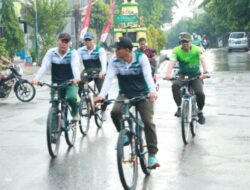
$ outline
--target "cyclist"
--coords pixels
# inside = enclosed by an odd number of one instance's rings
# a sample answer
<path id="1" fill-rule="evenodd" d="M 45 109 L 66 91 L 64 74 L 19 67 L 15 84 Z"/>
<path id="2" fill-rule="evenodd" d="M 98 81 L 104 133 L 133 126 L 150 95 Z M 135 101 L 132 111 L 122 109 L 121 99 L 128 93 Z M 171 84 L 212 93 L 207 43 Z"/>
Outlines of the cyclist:
<path id="1" fill-rule="evenodd" d="M 155 58 L 156 54 L 154 49 L 150 48 L 147 47 L 146 43 L 146 39 L 142 37 L 142 38 L 139 39 L 139 45 L 140 47 L 135 51 L 139 52 L 143 52 L 148 58 L 151 66 L 152 72 L 152 77 L 156 71 L 157 66 L 157 62 Z"/>
<path id="2" fill-rule="evenodd" d="M 36 85 L 40 79 L 44 76 L 48 68 L 51 67 L 51 75 L 52 83 L 59 83 L 57 84 L 63 83 L 69 80 L 72 80 L 73 84 L 70 85 L 58 92 L 60 96 L 65 96 L 71 107 L 72 111 L 73 120 L 79 120 L 79 110 L 78 112 L 79 106 L 78 87 L 77 83 L 81 80 L 80 79 L 79 56 L 76 50 L 69 47 L 70 45 L 71 38 L 70 34 L 66 33 L 61 33 L 57 39 L 57 47 L 48 50 L 42 61 L 42 65 L 35 77 L 32 81 L 32 84 Z M 51 98 L 53 98 L 54 91 L 52 89 L 51 94 Z"/>
<path id="3" fill-rule="evenodd" d="M 113 77 L 117 76 L 120 90 L 117 99 L 121 99 L 130 98 L 142 95 L 148 95 L 149 101 L 138 102 L 137 108 L 140 113 L 143 122 L 145 126 L 146 139 L 148 145 L 149 155 L 148 164 L 149 168 L 154 169 L 160 166 L 156 158 L 156 154 L 158 150 L 157 145 L 157 140 L 156 129 L 155 125 L 153 121 L 153 115 L 154 113 L 153 108 L 154 102 L 157 97 L 156 91 L 151 73 L 151 69 L 149 61 L 146 55 L 140 52 L 133 52 L 132 50 L 133 46 L 131 40 L 128 38 L 120 37 L 119 41 L 116 44 L 116 55 L 110 60 L 108 69 L 103 86 L 100 93 L 98 97 L 96 97 L 96 101 L 104 99 L 108 92 L 112 84 Z M 111 117 L 115 126 L 118 132 L 121 128 L 120 123 L 122 108 L 121 104 L 115 103 L 111 112 Z"/>
<path id="4" fill-rule="evenodd" d="M 207 66 L 202 54 L 202 50 L 198 47 L 192 44 L 192 38 L 190 34 L 186 32 L 182 34 L 180 38 L 181 43 L 182 44 L 173 49 L 172 56 L 167 70 L 166 79 L 170 80 L 171 76 L 171 72 L 175 64 L 178 62 L 180 69 L 178 74 L 181 79 L 186 75 L 190 76 L 190 77 L 199 75 L 199 79 L 195 80 L 191 82 L 192 87 L 197 97 L 197 104 L 199 109 L 198 116 L 198 122 L 201 124 L 205 124 L 205 118 L 202 111 L 205 104 L 205 95 L 203 91 L 203 82 L 202 80 L 208 76 Z M 178 107 L 177 111 L 174 116 L 181 117 L 181 93 L 180 89 L 183 84 L 182 80 L 176 80 L 172 86 L 172 90 L 174 99 Z M 201 73 L 200 66 L 200 62 L 203 68 L 203 74 Z"/>
<path id="5" fill-rule="evenodd" d="M 94 37 L 93 33 L 89 32 L 87 32 L 84 37 L 85 44 L 86 45 L 78 49 L 78 52 L 80 56 L 80 58 L 84 66 L 84 69 L 81 74 L 81 81 L 79 85 L 79 95 L 85 82 L 91 82 L 89 81 L 84 81 L 86 80 L 83 75 L 84 72 L 90 73 L 94 71 L 95 72 L 99 73 L 99 78 L 94 80 L 95 83 L 99 92 L 100 92 L 104 79 L 106 73 L 107 63 L 107 56 L 105 50 L 101 47 L 97 45 L 95 45 L 94 41 Z M 106 111 L 106 107 L 104 104 L 102 107 L 102 120 L 105 121 L 107 117 L 106 114 L 105 109 Z"/>

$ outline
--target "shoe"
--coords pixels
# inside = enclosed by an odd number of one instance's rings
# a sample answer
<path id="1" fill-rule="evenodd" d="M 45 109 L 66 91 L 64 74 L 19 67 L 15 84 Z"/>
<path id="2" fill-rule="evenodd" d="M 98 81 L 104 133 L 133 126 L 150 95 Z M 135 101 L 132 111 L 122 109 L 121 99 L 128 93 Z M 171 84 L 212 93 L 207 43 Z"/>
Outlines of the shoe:
<path id="1" fill-rule="evenodd" d="M 156 155 L 152 156 L 152 155 L 148 157 L 148 169 L 157 169 L 155 168 L 160 167 L 160 165 L 157 160 L 155 156 Z"/>
<path id="2" fill-rule="evenodd" d="M 78 112 L 73 118 L 73 122 L 74 121 L 76 122 L 80 120 L 80 116 Z"/>
<path id="3" fill-rule="evenodd" d="M 179 106 L 175 114 L 174 115 L 174 116 L 179 117 L 181 117 L 181 108 Z"/>
<path id="4" fill-rule="evenodd" d="M 51 142 L 52 144 L 56 144 L 57 141 L 56 134 L 52 133 L 50 136 Z"/>
<path id="5" fill-rule="evenodd" d="M 123 138 L 123 142 L 124 146 L 130 145 L 129 144 L 129 137 L 126 135 L 124 135 Z"/>
<path id="6" fill-rule="evenodd" d="M 198 122 L 201 124 L 205 124 L 205 118 L 202 111 L 199 111 L 198 114 Z"/>
<path id="7" fill-rule="evenodd" d="M 102 113 L 102 121 L 106 121 L 107 120 L 107 116 L 106 111 L 102 111 L 101 115 Z"/>

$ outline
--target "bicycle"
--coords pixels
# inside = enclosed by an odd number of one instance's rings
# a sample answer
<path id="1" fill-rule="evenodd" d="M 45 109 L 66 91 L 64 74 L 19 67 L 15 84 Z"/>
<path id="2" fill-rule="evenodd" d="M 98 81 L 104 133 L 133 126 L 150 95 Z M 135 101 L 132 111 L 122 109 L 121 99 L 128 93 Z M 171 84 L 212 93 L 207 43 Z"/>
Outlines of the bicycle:
<path id="1" fill-rule="evenodd" d="M 82 134 L 85 135 L 88 133 L 90 122 L 91 117 L 94 116 L 95 120 L 95 122 L 98 128 L 101 128 L 103 124 L 102 116 L 102 112 L 101 108 L 97 107 L 95 107 L 93 97 L 94 97 L 98 95 L 98 92 L 96 84 L 94 82 L 94 86 L 92 88 L 88 83 L 88 82 L 85 82 L 84 86 L 83 84 L 83 89 L 81 93 L 81 97 L 79 109 L 81 119 L 80 119 L 79 123 L 79 127 Z M 89 73 L 85 72 L 83 75 L 86 80 L 86 81 L 90 81 L 99 78 L 99 74 L 95 72 Z"/>
<path id="2" fill-rule="evenodd" d="M 194 137 L 196 136 L 198 117 L 198 110 L 196 100 L 196 96 L 190 84 L 192 80 L 193 81 L 199 79 L 199 76 L 192 77 L 184 76 L 183 80 L 178 77 L 173 78 L 170 80 L 180 80 L 183 82 L 183 86 L 181 88 L 182 97 L 181 108 L 181 123 L 182 139 L 185 145 L 188 143 L 189 140 L 190 130 L 193 138 Z"/>
<path id="3" fill-rule="evenodd" d="M 119 100 L 116 99 L 104 100 L 104 103 L 109 104 L 113 102 L 121 103 L 124 105 L 122 113 L 121 124 L 122 128 L 119 134 L 117 144 L 117 161 L 119 176 L 124 189 L 129 190 L 133 190 L 136 188 L 138 176 L 138 158 L 139 158 L 142 171 L 147 175 L 149 175 L 151 170 L 148 167 L 148 152 L 144 128 L 144 125 L 140 118 L 139 113 L 136 107 L 136 103 L 140 101 L 146 101 L 147 96 L 139 96 L 131 99 Z M 130 109 L 131 106 L 135 106 L 135 114 Z"/>
<path id="4" fill-rule="evenodd" d="M 52 89 L 54 90 L 54 95 L 50 102 L 52 104 L 49 110 L 48 116 L 47 119 L 47 144 L 49 153 L 52 157 L 56 157 L 58 153 L 60 145 L 60 141 L 61 133 L 64 132 L 65 134 L 65 138 L 68 145 L 68 146 L 72 147 L 74 145 L 76 137 L 76 121 L 72 120 L 69 119 L 69 118 L 71 114 L 71 109 L 68 103 L 64 97 L 59 96 L 59 90 L 64 90 L 67 86 L 73 84 L 71 83 L 73 82 L 69 81 L 58 85 L 58 84 L 55 83 L 51 85 L 47 83 L 41 82 L 38 83 L 39 86 L 47 86 Z"/>

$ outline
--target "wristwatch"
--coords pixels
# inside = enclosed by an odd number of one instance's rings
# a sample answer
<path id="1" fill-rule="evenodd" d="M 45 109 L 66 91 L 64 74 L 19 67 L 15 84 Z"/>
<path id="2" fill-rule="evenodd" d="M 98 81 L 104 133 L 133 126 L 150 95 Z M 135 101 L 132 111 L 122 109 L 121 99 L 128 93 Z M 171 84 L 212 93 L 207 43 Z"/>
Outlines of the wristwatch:
<path id="1" fill-rule="evenodd" d="M 208 71 L 204 71 L 203 74 L 208 74 L 209 72 Z"/>

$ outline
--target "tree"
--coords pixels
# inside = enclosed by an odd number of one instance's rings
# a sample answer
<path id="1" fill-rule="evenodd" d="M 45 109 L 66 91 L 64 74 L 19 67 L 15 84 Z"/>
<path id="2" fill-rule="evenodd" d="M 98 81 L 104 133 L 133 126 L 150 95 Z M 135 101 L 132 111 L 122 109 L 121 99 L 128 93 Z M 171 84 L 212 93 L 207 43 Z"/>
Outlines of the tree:
<path id="1" fill-rule="evenodd" d="M 166 40 L 167 42 L 166 35 L 158 28 L 156 28 L 152 25 L 150 25 L 147 29 L 147 42 L 149 47 L 154 48 L 158 51 L 156 52 L 159 53 L 163 48 L 164 46 L 165 48 Z"/>
<path id="2" fill-rule="evenodd" d="M 66 0 L 52 0 L 54 1 L 48 0 L 37 0 L 37 5 L 38 25 L 38 29 L 40 40 L 40 52 L 39 59 L 40 57 L 39 63 L 41 63 L 41 60 L 45 54 L 47 50 L 55 45 L 56 40 L 56 36 L 63 30 L 67 23 L 72 7 L 68 7 L 68 1 Z M 33 0 L 28 0 L 28 3 L 24 4 L 24 11 L 25 15 L 24 17 L 27 22 L 30 26 L 34 27 L 35 23 L 35 11 L 34 7 Z M 31 37 L 34 42 L 34 32 L 31 36 Z"/>
<path id="3" fill-rule="evenodd" d="M 97 36 L 96 39 L 100 40 L 99 39 L 101 35 L 102 29 L 108 18 L 109 14 L 109 5 L 106 4 L 102 1 L 104 0 L 97 0 L 99 1 L 92 6 L 91 15 L 90 30 L 94 30 Z"/>
<path id="4" fill-rule="evenodd" d="M 13 0 L 0 0 L 1 4 L 2 2 L 1 17 L 1 23 L 3 27 L 3 36 L 6 40 L 7 38 L 5 49 L 8 51 L 9 55 L 14 55 L 15 50 L 21 50 L 24 46 L 24 35 L 19 25 L 19 22 L 14 10 L 14 7 Z"/>

